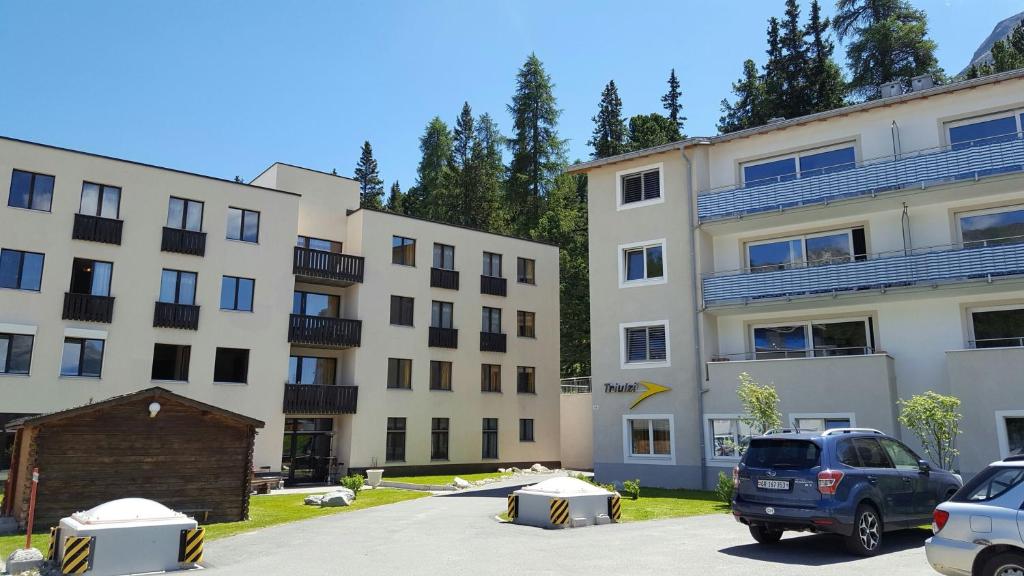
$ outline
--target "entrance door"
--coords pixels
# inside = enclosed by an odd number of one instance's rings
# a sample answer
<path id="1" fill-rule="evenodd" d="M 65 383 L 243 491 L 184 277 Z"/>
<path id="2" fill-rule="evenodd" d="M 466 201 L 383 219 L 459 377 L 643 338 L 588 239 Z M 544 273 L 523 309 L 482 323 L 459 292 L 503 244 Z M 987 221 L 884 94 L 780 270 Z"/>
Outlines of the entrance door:
<path id="1" fill-rule="evenodd" d="M 331 455 L 333 436 L 333 419 L 329 418 L 286 418 L 282 458 L 282 473 L 286 474 L 286 484 L 323 483 L 328 481 L 334 459 Z"/>

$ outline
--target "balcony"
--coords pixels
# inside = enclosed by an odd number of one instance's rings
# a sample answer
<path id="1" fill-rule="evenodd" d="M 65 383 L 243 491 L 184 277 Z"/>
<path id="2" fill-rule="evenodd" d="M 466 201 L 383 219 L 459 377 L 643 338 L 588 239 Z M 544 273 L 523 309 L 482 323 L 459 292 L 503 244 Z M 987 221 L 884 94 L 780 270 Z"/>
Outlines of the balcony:
<path id="1" fill-rule="evenodd" d="M 164 227 L 162 236 L 161 251 L 200 256 L 204 256 L 205 252 L 206 234 L 207 233 L 175 228 Z"/>
<path id="2" fill-rule="evenodd" d="M 294 247 L 293 274 L 303 281 L 311 283 L 339 286 L 349 286 L 355 283 L 362 283 L 364 274 L 364 258 L 360 256 L 349 255 L 300 247 Z"/>
<path id="3" fill-rule="evenodd" d="M 323 348 L 342 349 L 361 346 L 361 321 L 327 317 L 291 314 L 290 319 L 288 337 L 290 343 L 306 346 Z"/>
<path id="4" fill-rule="evenodd" d="M 437 268 L 431 268 L 430 286 L 433 287 L 456 290 L 459 289 L 459 271 Z"/>
<path id="5" fill-rule="evenodd" d="M 194 330 L 198 329 L 200 306 L 171 303 L 156 302 L 153 325 L 155 327 Z"/>
<path id="6" fill-rule="evenodd" d="M 66 292 L 64 299 L 62 319 L 104 323 L 110 323 L 112 318 L 114 298 L 107 296 L 97 296 L 89 294 L 81 294 Z"/>
<path id="7" fill-rule="evenodd" d="M 75 213 L 72 235 L 73 239 L 120 245 L 122 237 L 123 221 L 95 216 Z"/>
<path id="8" fill-rule="evenodd" d="M 481 294 L 488 294 L 498 296 L 507 296 L 507 280 L 504 278 L 481 275 L 480 290 Z"/>
<path id="9" fill-rule="evenodd" d="M 339 414 L 356 414 L 358 391 L 358 386 L 286 384 L 283 405 L 283 413 L 290 414 L 330 415 Z"/>
<path id="10" fill-rule="evenodd" d="M 458 347 L 458 330 L 450 328 L 441 328 L 432 326 L 429 328 L 428 341 L 428 347 L 452 348 L 453 349 Z"/>
<path id="11" fill-rule="evenodd" d="M 745 215 L 776 211 L 803 206 L 816 205 L 910 188 L 920 188 L 960 180 L 976 180 L 991 176 L 1024 171 L 1024 141 L 1018 133 L 1016 138 L 1006 141 L 979 141 L 916 151 L 862 161 L 849 166 L 835 167 L 833 172 L 799 179 L 795 174 L 778 177 L 776 182 L 745 187 L 731 187 L 701 192 L 698 196 L 698 215 L 701 222 L 741 217 Z"/>
<path id="12" fill-rule="evenodd" d="M 491 352 L 506 352 L 506 342 L 507 344 L 506 334 L 502 333 L 480 332 L 480 351 Z"/>
<path id="13" fill-rule="evenodd" d="M 868 255 L 861 260 L 832 263 L 815 263 L 787 269 L 753 273 L 747 270 L 712 274 L 702 280 L 705 307 L 710 308 L 768 300 L 832 295 L 840 293 L 977 280 L 988 281 L 998 277 L 1024 274 L 1024 237 L 991 240 L 986 246 L 957 244 Z"/>

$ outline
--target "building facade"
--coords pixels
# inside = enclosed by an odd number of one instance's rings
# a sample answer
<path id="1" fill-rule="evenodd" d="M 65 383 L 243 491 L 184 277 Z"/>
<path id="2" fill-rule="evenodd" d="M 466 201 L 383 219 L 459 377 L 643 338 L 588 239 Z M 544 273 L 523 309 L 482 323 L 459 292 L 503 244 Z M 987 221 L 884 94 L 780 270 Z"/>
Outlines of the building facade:
<path id="1" fill-rule="evenodd" d="M 735 447 L 748 436 L 736 390 L 741 373 L 778 389 L 785 426 L 811 429 L 852 426 L 878 428 L 915 446 L 915 439 L 898 424 L 898 400 L 931 390 L 961 398 L 963 418 L 958 468 L 969 476 L 993 460 L 1024 450 L 1024 385 L 1019 377 L 1024 348 L 1024 75 L 1019 71 L 927 89 L 730 134 L 685 141 L 575 166 L 589 177 L 591 229 L 603 231 L 590 239 L 596 473 L 614 479 L 638 477 L 655 486 L 709 486 L 739 460 Z"/>
<path id="2" fill-rule="evenodd" d="M 278 163 L 247 184 L 10 139 L 0 139 L 0 190 L 9 190 L 0 212 L 0 421 L 68 408 L 159 385 L 185 396 L 265 421 L 253 452 L 255 471 L 282 472 L 290 482 L 323 482 L 347 471 L 373 467 L 470 469 L 559 460 L 558 249 L 554 246 L 360 208 L 357 181 Z"/>

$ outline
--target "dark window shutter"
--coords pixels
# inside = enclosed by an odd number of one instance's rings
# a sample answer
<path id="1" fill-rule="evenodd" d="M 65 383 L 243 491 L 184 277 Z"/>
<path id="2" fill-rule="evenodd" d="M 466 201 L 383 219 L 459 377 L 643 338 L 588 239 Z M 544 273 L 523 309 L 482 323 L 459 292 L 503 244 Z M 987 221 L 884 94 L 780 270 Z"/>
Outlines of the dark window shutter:
<path id="1" fill-rule="evenodd" d="M 643 199 L 648 200 L 658 198 L 661 196 L 660 183 L 660 170 L 654 170 L 643 174 Z"/>
<path id="2" fill-rule="evenodd" d="M 626 204 L 636 202 L 643 200 L 641 175 L 631 175 L 623 178 L 622 186 L 623 190 L 623 204 Z"/>
<path id="3" fill-rule="evenodd" d="M 626 330 L 627 342 L 627 361 L 633 362 L 646 360 L 646 330 L 643 328 L 631 328 Z"/>
<path id="4" fill-rule="evenodd" d="M 647 329 L 648 343 L 649 350 L 648 357 L 649 360 L 666 360 L 666 336 L 664 326 L 652 326 Z"/>

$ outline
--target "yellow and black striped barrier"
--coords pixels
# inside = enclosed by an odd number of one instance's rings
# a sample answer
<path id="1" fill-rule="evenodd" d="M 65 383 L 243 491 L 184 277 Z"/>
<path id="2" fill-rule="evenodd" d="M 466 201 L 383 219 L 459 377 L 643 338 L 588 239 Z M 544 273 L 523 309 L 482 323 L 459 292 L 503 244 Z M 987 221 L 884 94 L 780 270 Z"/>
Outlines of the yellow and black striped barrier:
<path id="1" fill-rule="evenodd" d="M 569 503 L 567 499 L 552 498 L 550 502 L 550 513 L 549 511 L 550 522 L 554 525 L 559 526 L 563 526 L 567 524 L 569 517 Z"/>
<path id="2" fill-rule="evenodd" d="M 91 555 L 93 547 L 94 537 L 86 537 L 68 536 L 64 541 L 61 568 L 61 574 L 82 574 L 89 570 L 91 563 Z"/>
<path id="3" fill-rule="evenodd" d="M 55 559 L 56 555 L 56 544 L 59 540 L 60 534 L 60 527 L 50 527 L 50 536 L 46 558 L 46 559 L 51 561 Z"/>
<path id="4" fill-rule="evenodd" d="M 612 521 L 616 522 L 620 521 L 621 515 L 621 498 L 618 493 L 608 497 L 608 514 Z"/>
<path id="5" fill-rule="evenodd" d="M 514 494 L 509 494 L 507 498 L 507 515 L 509 519 L 513 520 L 518 517 L 518 496 Z"/>
<path id="6" fill-rule="evenodd" d="M 203 554 L 205 532 L 205 528 L 201 527 L 190 530 L 182 530 L 179 551 L 179 562 L 195 564 L 201 562 Z"/>

